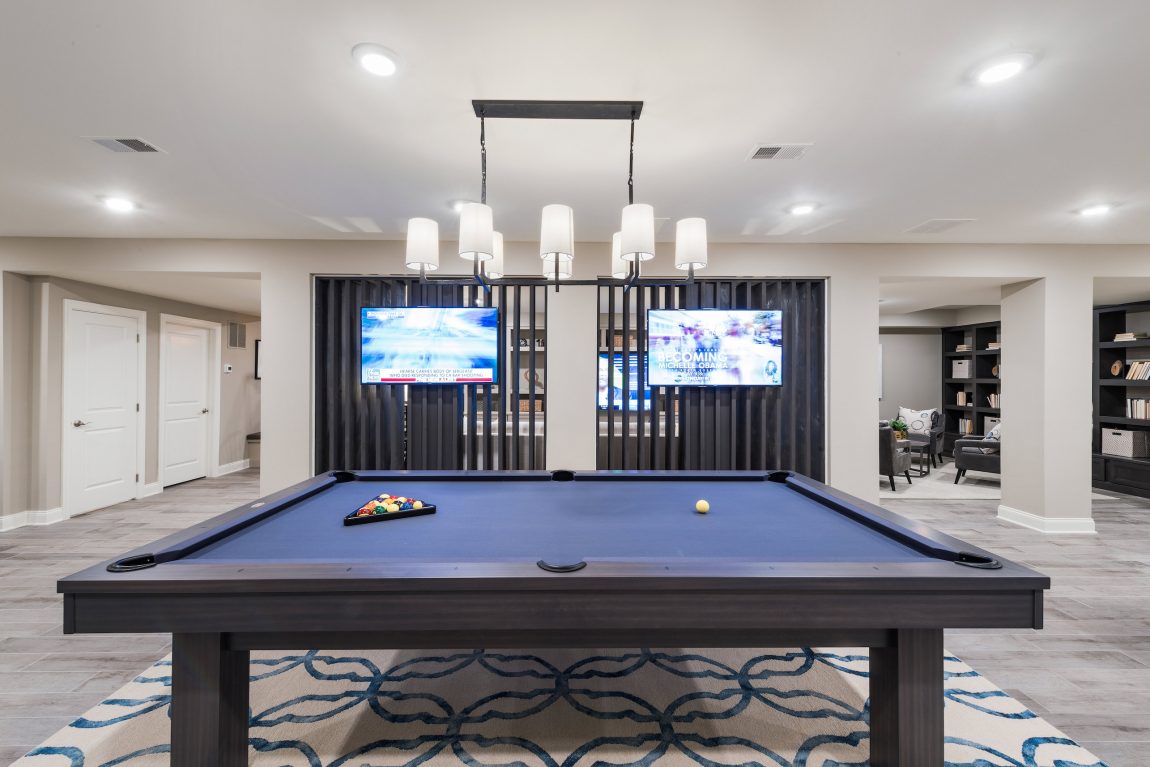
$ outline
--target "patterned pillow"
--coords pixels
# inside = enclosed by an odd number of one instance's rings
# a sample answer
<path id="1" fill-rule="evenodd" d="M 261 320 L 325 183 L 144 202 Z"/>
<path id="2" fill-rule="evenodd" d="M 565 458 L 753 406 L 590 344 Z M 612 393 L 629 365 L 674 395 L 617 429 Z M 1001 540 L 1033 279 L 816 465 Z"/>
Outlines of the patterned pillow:
<path id="1" fill-rule="evenodd" d="M 906 408 L 900 406 L 899 411 L 899 418 L 905 422 L 908 426 L 908 432 L 919 434 L 929 434 L 931 429 L 931 425 L 937 409 L 918 410 Z"/>
<path id="2" fill-rule="evenodd" d="M 992 441 L 996 443 L 1001 443 L 1001 428 L 1002 424 L 1000 420 L 988 434 L 984 436 L 983 441 Z M 1000 444 L 996 444 L 991 447 L 980 448 L 981 452 L 985 454 L 990 454 L 999 452 L 1000 448 Z"/>

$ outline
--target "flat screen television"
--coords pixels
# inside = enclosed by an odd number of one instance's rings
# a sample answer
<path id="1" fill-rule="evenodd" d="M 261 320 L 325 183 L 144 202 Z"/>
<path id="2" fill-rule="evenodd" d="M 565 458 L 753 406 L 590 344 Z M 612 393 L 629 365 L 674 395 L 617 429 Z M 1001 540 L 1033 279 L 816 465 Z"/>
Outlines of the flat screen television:
<path id="1" fill-rule="evenodd" d="M 777 310 L 686 310 L 652 309 L 648 311 L 647 383 L 652 386 L 778 386 L 782 384 L 783 360 L 782 312 Z"/>
<path id="2" fill-rule="evenodd" d="M 362 308 L 361 313 L 361 382 L 367 384 L 457 384 L 496 383 L 498 367 L 498 309 L 493 307 L 398 307 L 394 308 Z"/>
<path id="3" fill-rule="evenodd" d="M 597 405 L 599 410 L 607 410 L 610 406 L 610 410 L 623 410 L 623 374 L 624 356 L 620 353 L 600 353 L 598 361 L 598 394 Z M 638 391 L 639 355 L 635 353 L 626 354 L 628 367 L 627 396 L 629 410 L 640 410 L 640 401 Z M 642 399 L 642 409 L 649 409 L 651 405 L 651 390 L 645 384 Z M 614 367 L 613 375 L 609 376 L 610 366 Z"/>

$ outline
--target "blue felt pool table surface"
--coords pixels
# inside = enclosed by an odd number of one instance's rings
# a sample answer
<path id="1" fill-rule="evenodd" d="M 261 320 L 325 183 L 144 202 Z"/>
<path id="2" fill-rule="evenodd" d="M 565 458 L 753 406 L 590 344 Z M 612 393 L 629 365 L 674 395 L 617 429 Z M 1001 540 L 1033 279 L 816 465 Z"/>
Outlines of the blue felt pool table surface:
<path id="1" fill-rule="evenodd" d="M 772 562 L 911 562 L 931 558 L 894 537 L 813 499 L 783 483 L 759 480 L 718 482 L 704 477 L 664 478 L 657 481 L 439 481 L 397 475 L 383 480 L 340 482 L 188 554 L 181 561 L 194 563 L 260 561 L 295 562 L 377 560 L 459 562 L 544 560 L 554 563 L 600 560 L 645 560 L 694 559 Z M 383 492 L 415 498 L 437 506 L 436 514 L 348 526 L 342 518 Z M 696 500 L 707 499 L 712 510 L 704 515 L 694 511 Z"/>

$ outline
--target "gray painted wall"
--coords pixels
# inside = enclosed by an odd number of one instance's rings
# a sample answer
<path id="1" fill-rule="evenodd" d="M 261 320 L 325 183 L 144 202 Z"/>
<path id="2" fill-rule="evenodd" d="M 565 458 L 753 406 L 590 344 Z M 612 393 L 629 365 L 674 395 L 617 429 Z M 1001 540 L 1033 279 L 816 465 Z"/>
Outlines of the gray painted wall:
<path id="1" fill-rule="evenodd" d="M 883 395 L 880 401 L 881 418 L 894 418 L 900 406 L 915 408 L 941 407 L 941 332 L 936 328 L 880 328 L 879 342 L 883 349 Z"/>

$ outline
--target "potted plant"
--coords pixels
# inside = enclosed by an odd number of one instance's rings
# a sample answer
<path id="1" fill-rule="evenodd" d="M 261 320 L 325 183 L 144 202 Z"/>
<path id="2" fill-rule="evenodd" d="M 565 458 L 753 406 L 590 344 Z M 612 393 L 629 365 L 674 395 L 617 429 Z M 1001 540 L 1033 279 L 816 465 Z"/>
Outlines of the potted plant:
<path id="1" fill-rule="evenodd" d="M 907 431 L 908 427 L 905 421 L 900 418 L 896 418 L 890 422 L 890 426 L 893 430 L 896 438 L 902 440 L 907 439 Z"/>

